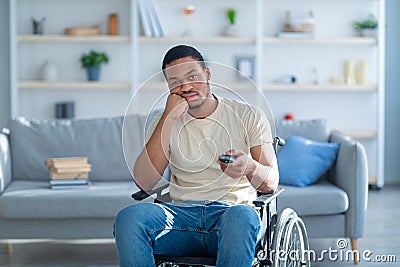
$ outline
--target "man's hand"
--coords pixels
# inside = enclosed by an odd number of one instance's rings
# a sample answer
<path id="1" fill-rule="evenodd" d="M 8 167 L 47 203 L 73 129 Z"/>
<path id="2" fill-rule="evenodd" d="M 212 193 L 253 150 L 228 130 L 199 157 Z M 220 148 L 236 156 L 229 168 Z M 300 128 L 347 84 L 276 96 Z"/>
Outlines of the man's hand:
<path id="1" fill-rule="evenodd" d="M 226 155 L 230 155 L 235 156 L 235 160 L 231 163 L 226 163 L 222 162 L 218 159 L 217 163 L 220 165 L 222 171 L 226 174 L 232 178 L 236 179 L 241 177 L 245 175 L 247 176 L 256 166 L 254 160 L 247 154 L 240 150 L 232 149 L 225 152 Z"/>
<path id="2" fill-rule="evenodd" d="M 279 174 L 274 150 L 272 144 L 266 144 L 253 147 L 250 150 L 251 156 L 240 150 L 232 149 L 226 152 L 227 155 L 233 155 L 237 158 L 231 163 L 224 163 L 218 160 L 217 163 L 221 165 L 221 170 L 229 176 L 235 179 L 245 176 L 250 182 L 254 188 L 261 192 L 267 193 L 271 193 L 275 191 L 279 182 Z"/>
<path id="3" fill-rule="evenodd" d="M 183 121 L 187 112 L 189 107 L 187 102 L 186 99 L 177 94 L 170 94 L 167 99 L 166 105 L 165 107 L 163 116 L 167 116 L 164 118 L 174 121 L 178 118 L 179 118 Z"/>

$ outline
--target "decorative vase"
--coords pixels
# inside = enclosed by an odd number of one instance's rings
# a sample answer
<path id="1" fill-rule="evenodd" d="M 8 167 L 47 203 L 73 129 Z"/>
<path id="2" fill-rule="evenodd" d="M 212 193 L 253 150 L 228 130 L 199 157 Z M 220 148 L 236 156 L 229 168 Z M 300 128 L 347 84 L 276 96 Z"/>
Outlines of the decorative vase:
<path id="1" fill-rule="evenodd" d="M 58 79 L 58 72 L 56 66 L 52 63 L 50 61 L 46 60 L 42 66 L 40 70 L 40 80 L 47 81 L 57 81 Z"/>
<path id="2" fill-rule="evenodd" d="M 238 28 L 236 24 L 228 24 L 224 30 L 223 35 L 228 36 L 238 36 Z"/>
<path id="3" fill-rule="evenodd" d="M 119 33 L 119 19 L 118 14 L 112 13 L 114 14 L 109 15 L 108 22 L 108 34 L 111 35 L 118 35 Z"/>
<path id="4" fill-rule="evenodd" d="M 100 71 L 100 67 L 96 67 L 92 66 L 91 67 L 87 67 L 87 73 L 89 82 L 90 81 L 98 81 L 99 79 Z"/>
<path id="5" fill-rule="evenodd" d="M 183 8 L 183 13 L 185 14 L 186 20 L 186 28 L 184 34 L 183 32 L 183 36 L 189 37 L 187 36 L 192 36 L 191 22 L 191 18 L 196 9 L 195 6 L 191 5 L 189 5 Z"/>

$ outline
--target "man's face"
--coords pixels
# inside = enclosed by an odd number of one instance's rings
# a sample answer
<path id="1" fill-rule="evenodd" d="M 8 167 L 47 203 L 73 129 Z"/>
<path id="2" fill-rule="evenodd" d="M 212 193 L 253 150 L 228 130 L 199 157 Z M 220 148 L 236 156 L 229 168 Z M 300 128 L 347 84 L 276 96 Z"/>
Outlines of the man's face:
<path id="1" fill-rule="evenodd" d="M 170 91 L 171 94 L 176 94 L 186 99 L 190 109 L 200 108 L 206 99 L 212 97 L 208 81 L 210 78 L 210 71 L 207 67 L 203 69 L 199 62 L 190 56 L 176 60 L 166 65 L 165 74 Z"/>

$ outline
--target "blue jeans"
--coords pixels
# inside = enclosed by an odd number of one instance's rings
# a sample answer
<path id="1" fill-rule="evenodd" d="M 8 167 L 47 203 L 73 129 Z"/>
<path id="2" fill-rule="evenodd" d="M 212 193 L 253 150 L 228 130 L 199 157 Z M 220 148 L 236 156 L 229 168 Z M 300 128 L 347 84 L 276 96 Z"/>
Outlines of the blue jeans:
<path id="1" fill-rule="evenodd" d="M 223 202 L 211 201 L 186 201 L 174 203 L 142 203 L 130 206 L 120 211 L 115 222 L 114 228 L 118 257 L 120 266 L 145 267 L 155 266 L 153 254 L 157 254 L 173 256 L 209 256 L 218 258 L 216 266 L 221 267 L 233 266 L 238 267 L 247 267 L 251 266 L 254 256 L 258 233 L 260 228 L 260 218 L 254 209 L 245 205 L 231 205 Z"/>

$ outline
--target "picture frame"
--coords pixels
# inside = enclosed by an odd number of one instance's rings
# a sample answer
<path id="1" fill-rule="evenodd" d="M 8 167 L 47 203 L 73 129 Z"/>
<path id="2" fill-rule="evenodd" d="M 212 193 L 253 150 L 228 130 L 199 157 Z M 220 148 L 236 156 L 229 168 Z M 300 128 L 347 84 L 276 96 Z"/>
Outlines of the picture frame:
<path id="1" fill-rule="evenodd" d="M 243 56 L 236 56 L 236 68 L 238 71 L 238 78 L 241 79 L 245 79 L 249 78 L 250 79 L 254 79 L 255 77 L 255 56 L 253 55 L 245 55 Z"/>

